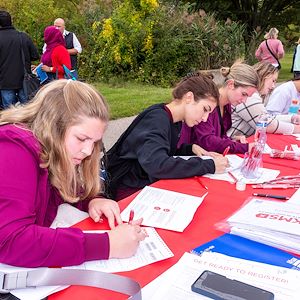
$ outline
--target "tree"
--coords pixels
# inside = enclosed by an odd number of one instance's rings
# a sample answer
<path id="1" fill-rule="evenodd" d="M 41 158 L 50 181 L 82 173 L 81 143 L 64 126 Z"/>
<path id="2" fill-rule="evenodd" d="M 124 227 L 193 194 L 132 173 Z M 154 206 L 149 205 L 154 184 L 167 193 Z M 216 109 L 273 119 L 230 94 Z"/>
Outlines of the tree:
<path id="1" fill-rule="evenodd" d="M 242 22 L 246 27 L 244 35 L 244 39 L 246 46 L 246 55 L 253 52 L 253 48 L 257 46 L 257 42 L 270 27 L 278 27 L 282 28 L 293 22 L 299 23 L 300 1 L 296 0 L 245 0 L 241 1 L 235 0 L 213 0 L 215 1 L 207 0 L 191 0 L 187 1 L 181 1 L 191 3 L 191 10 L 196 11 L 203 9 L 207 12 L 214 12 L 218 18 L 225 20 L 229 19 Z"/>

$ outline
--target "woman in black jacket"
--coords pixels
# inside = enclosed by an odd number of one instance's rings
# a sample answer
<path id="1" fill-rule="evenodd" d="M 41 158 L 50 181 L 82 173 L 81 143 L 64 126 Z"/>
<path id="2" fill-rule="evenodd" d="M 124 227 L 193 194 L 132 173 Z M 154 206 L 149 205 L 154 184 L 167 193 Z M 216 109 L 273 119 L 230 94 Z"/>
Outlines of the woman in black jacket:
<path id="1" fill-rule="evenodd" d="M 190 145 L 184 144 L 177 148 L 177 144 L 179 140 L 181 127 L 183 121 L 191 127 L 207 120 L 208 115 L 217 106 L 219 95 L 218 89 L 209 76 L 199 73 L 195 73 L 188 76 L 179 82 L 172 92 L 173 100 L 167 104 L 157 104 L 148 108 L 137 117 L 112 148 L 107 153 L 106 173 L 107 171 L 106 186 L 107 196 L 119 200 L 148 185 L 160 179 L 173 178 L 183 178 L 203 175 L 207 173 L 219 173 L 224 171 L 228 163 L 227 159 L 221 155 L 214 153 L 209 153 L 196 144 Z M 203 155 L 211 155 L 214 159 L 203 160 L 199 157 L 194 157 L 187 160 L 175 156 Z"/>

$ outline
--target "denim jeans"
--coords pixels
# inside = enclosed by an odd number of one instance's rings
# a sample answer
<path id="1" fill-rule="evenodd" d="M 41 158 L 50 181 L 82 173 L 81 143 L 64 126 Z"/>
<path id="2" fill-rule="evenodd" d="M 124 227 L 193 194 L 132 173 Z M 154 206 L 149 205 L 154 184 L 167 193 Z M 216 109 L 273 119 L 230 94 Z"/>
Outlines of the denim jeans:
<path id="1" fill-rule="evenodd" d="M 2 106 L 5 109 L 12 105 L 16 104 L 18 101 L 23 104 L 27 102 L 28 98 L 24 91 L 23 87 L 22 89 L 17 90 L 3 89 L 1 90 Z"/>

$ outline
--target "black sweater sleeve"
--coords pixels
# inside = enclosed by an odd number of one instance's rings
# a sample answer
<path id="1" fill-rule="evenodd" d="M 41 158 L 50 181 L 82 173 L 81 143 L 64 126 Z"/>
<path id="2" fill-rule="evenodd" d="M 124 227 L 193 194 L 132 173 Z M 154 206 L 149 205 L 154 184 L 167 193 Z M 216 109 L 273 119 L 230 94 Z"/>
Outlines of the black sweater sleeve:
<path id="1" fill-rule="evenodd" d="M 201 158 L 197 157 L 186 160 L 178 157 L 174 158 L 176 151 L 171 149 L 172 139 L 172 124 L 166 112 L 162 109 L 149 112 L 137 125 L 127 137 L 122 146 L 122 158 L 126 157 L 132 159 L 136 159 L 138 163 L 145 173 L 148 175 L 150 182 L 160 179 L 173 178 L 182 178 L 202 175 L 215 172 L 215 166 L 213 160 L 202 160 Z M 191 151 L 191 146 L 189 146 Z"/>

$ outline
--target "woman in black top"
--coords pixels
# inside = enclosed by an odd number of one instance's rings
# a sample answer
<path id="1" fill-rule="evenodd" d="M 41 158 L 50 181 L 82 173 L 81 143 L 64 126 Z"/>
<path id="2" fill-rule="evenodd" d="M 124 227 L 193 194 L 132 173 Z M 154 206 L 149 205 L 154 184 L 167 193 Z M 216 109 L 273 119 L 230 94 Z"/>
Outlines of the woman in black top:
<path id="1" fill-rule="evenodd" d="M 217 106 L 219 95 L 218 89 L 209 76 L 200 73 L 196 73 L 188 76 L 179 82 L 172 92 L 173 98 L 169 104 L 157 104 L 148 108 L 137 117 L 112 148 L 108 151 L 106 169 L 107 173 L 106 184 L 107 195 L 114 199 L 119 200 L 148 185 L 160 179 L 173 178 L 183 178 L 203 175 L 207 173 L 219 173 L 224 171 L 228 163 L 227 159 L 219 154 L 208 152 L 196 144 L 190 145 L 184 144 L 177 148 L 177 144 L 179 140 L 182 120 L 190 127 L 207 120 L 209 113 Z M 203 160 L 199 157 L 194 157 L 186 160 L 175 155 L 185 156 L 196 155 L 211 155 L 214 159 Z"/>

